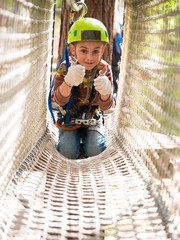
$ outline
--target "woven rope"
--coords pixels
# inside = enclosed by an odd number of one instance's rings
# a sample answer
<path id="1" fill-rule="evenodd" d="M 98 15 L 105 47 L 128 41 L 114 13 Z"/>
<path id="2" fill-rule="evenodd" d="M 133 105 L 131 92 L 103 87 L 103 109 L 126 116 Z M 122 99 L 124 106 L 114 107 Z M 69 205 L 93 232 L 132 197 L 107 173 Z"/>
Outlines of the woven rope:
<path id="1" fill-rule="evenodd" d="M 44 147 L 37 148 L 24 162 L 16 177 L 11 184 L 8 194 L 4 200 L 3 209 L 1 213 L 4 218 L 4 232 L 8 234 L 6 239 L 11 239 L 15 235 L 17 239 L 21 238 L 34 239 L 122 239 L 132 238 L 145 239 L 155 239 L 156 236 L 160 239 L 166 239 L 166 234 L 160 213 L 157 211 L 158 207 L 158 200 L 161 200 L 160 196 L 152 196 L 156 191 L 156 187 L 149 176 L 144 165 L 139 166 L 142 175 L 146 175 L 146 180 L 142 179 L 135 166 L 123 149 L 121 141 L 114 136 L 111 131 L 112 119 L 107 120 L 107 129 L 108 147 L 106 151 L 101 154 L 97 157 L 81 160 L 68 160 L 61 156 L 59 154 L 55 148 L 55 143 L 49 133 L 37 144 Z M 150 188 L 155 191 L 151 193 Z"/>
<path id="2" fill-rule="evenodd" d="M 108 240 L 119 239 L 180 239 L 180 182 L 179 178 L 180 166 L 180 140 L 179 95 L 180 91 L 179 74 L 179 30 L 179 1 L 153 0 L 126 0 L 126 6 L 121 65 L 116 111 L 111 114 L 106 113 L 105 119 L 107 143 L 107 149 L 98 156 L 85 159 L 71 160 L 60 155 L 56 149 L 58 138 L 58 131 L 54 126 L 47 110 L 47 98 L 49 90 L 49 84 L 51 64 L 53 16 L 54 6 L 53 1 L 30 1 L 14 0 L 0 3 L 0 26 L 1 30 L 0 43 L 0 103 L 0 129 L 1 133 L 0 148 L 0 239 L 25 239 L 29 240 L 46 239 L 104 239 Z"/>

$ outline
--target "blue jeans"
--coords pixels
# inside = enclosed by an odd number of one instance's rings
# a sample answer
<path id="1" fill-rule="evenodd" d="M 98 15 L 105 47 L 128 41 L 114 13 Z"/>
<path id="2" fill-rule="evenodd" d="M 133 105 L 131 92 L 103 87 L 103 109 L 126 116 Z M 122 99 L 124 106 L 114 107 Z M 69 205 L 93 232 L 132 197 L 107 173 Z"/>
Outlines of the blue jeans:
<path id="1" fill-rule="evenodd" d="M 103 125 L 99 127 L 95 126 L 96 127 L 81 127 L 75 130 L 71 131 L 67 130 L 59 129 L 59 143 L 57 147 L 57 150 L 64 156 L 71 159 L 77 159 L 80 153 L 80 144 L 82 139 L 83 148 L 85 155 L 85 157 L 89 157 L 94 156 L 99 154 L 106 149 L 106 143 L 104 125 Z"/>

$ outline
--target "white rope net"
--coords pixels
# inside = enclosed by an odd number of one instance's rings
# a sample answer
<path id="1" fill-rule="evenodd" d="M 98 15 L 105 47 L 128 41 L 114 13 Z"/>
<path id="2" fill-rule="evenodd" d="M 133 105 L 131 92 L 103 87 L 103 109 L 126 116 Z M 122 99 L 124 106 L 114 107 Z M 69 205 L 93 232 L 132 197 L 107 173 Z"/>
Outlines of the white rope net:
<path id="1" fill-rule="evenodd" d="M 161 0 L 126 0 L 126 7 L 124 33 L 118 96 L 117 103 L 114 113 L 105 116 L 107 143 L 107 149 L 98 156 L 85 159 L 71 160 L 60 155 L 56 149 L 58 133 L 52 122 L 47 109 L 47 99 L 50 83 L 54 2 L 49 0 L 37 1 L 12 0 L 0 2 L 0 65 L 0 108 L 1 112 L 0 121 L 1 138 L 0 143 L 0 239 L 35 240 L 44 239 L 104 239 L 108 240 L 119 239 L 180 239 L 180 182 L 179 178 L 180 168 L 180 83 L 179 79 L 180 41 L 180 2 L 173 0 L 169 1 Z"/>

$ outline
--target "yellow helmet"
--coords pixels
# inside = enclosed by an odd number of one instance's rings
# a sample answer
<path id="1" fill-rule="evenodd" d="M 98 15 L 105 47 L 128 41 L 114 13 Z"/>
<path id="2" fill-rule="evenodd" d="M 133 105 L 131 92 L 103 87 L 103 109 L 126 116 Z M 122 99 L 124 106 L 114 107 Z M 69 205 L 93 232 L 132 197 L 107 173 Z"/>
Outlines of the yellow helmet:
<path id="1" fill-rule="evenodd" d="M 106 28 L 102 22 L 94 18 L 82 18 L 78 20 L 71 26 L 71 27 L 68 34 L 68 44 L 79 41 L 100 41 L 104 42 L 109 43 L 109 39 L 108 34 Z"/>

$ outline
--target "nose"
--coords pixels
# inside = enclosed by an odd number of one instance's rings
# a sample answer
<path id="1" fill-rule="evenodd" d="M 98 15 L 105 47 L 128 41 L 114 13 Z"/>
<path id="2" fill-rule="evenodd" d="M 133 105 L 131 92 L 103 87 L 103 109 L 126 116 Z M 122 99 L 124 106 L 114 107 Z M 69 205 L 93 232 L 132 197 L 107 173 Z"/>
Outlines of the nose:
<path id="1" fill-rule="evenodd" d="M 88 53 L 87 56 L 87 60 L 92 60 L 93 58 L 93 54 L 92 53 Z"/>

